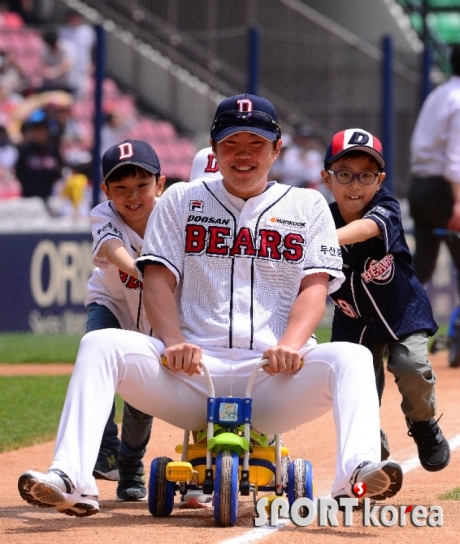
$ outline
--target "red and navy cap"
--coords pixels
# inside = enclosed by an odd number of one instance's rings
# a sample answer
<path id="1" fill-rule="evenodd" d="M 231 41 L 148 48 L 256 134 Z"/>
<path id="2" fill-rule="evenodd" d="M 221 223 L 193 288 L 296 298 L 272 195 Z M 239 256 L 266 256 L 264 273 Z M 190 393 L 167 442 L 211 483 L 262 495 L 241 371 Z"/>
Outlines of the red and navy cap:
<path id="1" fill-rule="evenodd" d="M 333 137 L 326 151 L 324 165 L 326 170 L 331 163 L 350 151 L 362 151 L 372 156 L 383 170 L 385 166 L 385 161 L 382 155 L 382 145 L 379 139 L 363 129 L 357 128 L 352 128 L 336 133 Z"/>
<path id="2" fill-rule="evenodd" d="M 223 140 L 232 134 L 239 132 L 251 132 L 271 141 L 281 138 L 281 131 L 275 108 L 269 100 L 259 96 L 251 94 L 240 94 L 229 97 L 221 101 L 216 110 L 210 133 L 211 138 L 217 143 Z"/>
<path id="3" fill-rule="evenodd" d="M 124 141 L 112 146 L 105 151 L 102 158 L 102 165 L 103 183 L 118 168 L 124 165 L 129 164 L 135 165 L 145 169 L 155 175 L 159 175 L 161 171 L 160 162 L 156 153 L 152 146 L 145 141 L 139 140 L 126 139 Z"/>

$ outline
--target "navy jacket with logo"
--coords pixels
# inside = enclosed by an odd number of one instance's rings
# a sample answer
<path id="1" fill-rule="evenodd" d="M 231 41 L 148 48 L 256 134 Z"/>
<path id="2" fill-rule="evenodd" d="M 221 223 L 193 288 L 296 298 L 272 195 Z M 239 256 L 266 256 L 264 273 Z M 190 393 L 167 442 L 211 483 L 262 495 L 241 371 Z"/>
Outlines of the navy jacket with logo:
<path id="1" fill-rule="evenodd" d="M 424 331 L 430 336 L 436 333 L 438 327 L 434 320 L 431 305 L 423 287 L 414 274 L 411 254 L 406 241 L 401 219 L 399 202 L 385 188 L 381 188 L 373 198 L 363 218 L 373 219 L 382 230 L 382 237 L 375 237 L 363 242 L 342 246 L 343 270 L 347 280 L 331 296 L 336 306 L 334 313 L 332 331 L 332 341 L 348 341 L 362 344 L 372 349 L 374 342 L 384 344 L 396 341 L 416 332 Z M 333 202 L 329 205 L 337 228 L 347 225 L 338 211 L 337 203 Z"/>

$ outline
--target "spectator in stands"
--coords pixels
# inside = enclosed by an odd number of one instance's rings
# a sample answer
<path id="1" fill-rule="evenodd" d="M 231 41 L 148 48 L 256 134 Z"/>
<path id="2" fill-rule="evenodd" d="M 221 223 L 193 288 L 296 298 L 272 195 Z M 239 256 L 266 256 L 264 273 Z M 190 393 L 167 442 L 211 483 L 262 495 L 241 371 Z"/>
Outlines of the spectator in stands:
<path id="1" fill-rule="evenodd" d="M 127 132 L 130 127 L 129 123 L 121 113 L 113 109 L 106 114 L 104 123 L 101 130 L 101 145 L 100 147 L 101 155 L 108 149 L 123 140 L 124 140 Z"/>
<path id="2" fill-rule="evenodd" d="M 16 29 L 24 27 L 24 20 L 20 14 L 12 10 L 10 6 L 8 1 L 4 0 L 0 0 L 0 27 L 12 29 Z"/>
<path id="3" fill-rule="evenodd" d="M 55 90 L 62 90 L 71 94 L 75 94 L 79 84 L 73 80 L 73 66 L 75 65 L 78 54 L 74 44 L 59 37 L 55 30 L 48 30 L 43 33 L 44 48 L 41 60 L 42 65 L 41 72 L 42 83 L 36 92 L 41 92 Z"/>
<path id="4" fill-rule="evenodd" d="M 59 147 L 51 137 L 46 116 L 44 110 L 37 110 L 22 124 L 23 143 L 18 146 L 19 154 L 15 168 L 16 176 L 21 184 L 23 197 L 39 196 L 47 202 L 52 193 L 54 184 L 61 178 L 63 163 Z"/>
<path id="5" fill-rule="evenodd" d="M 321 171 L 323 167 L 323 153 L 320 152 L 318 139 L 312 128 L 308 125 L 303 124 L 297 126 L 294 136 L 294 143 L 287 148 L 285 157 L 286 163 L 290 164 L 289 176 L 287 176 L 284 182 L 290 185 L 301 187 L 319 189 L 322 185 Z"/>
<path id="6" fill-rule="evenodd" d="M 45 106 L 44 109 L 47 116 L 51 137 L 59 147 L 63 161 L 67 165 L 88 177 L 91 177 L 92 159 L 92 154 L 90 150 L 92 145 L 92 139 L 86 135 L 78 118 L 72 115 L 72 106 L 71 102 L 50 100 Z"/>
<path id="7" fill-rule="evenodd" d="M 74 44 L 78 52 L 77 58 L 72 68 L 72 78 L 76 83 L 77 86 L 75 92 L 76 98 L 82 98 L 85 96 L 90 78 L 93 71 L 93 54 L 96 42 L 96 34 L 94 29 L 91 25 L 84 23 L 83 18 L 79 12 L 75 9 L 71 9 L 66 12 L 65 19 L 65 25 L 59 28 L 58 33 L 60 37 Z"/>
<path id="8" fill-rule="evenodd" d="M 286 161 L 286 155 L 287 151 L 293 144 L 293 138 L 287 133 L 283 132 L 282 144 L 278 158 L 273 164 L 269 176 L 269 180 L 274 180 L 280 183 L 291 185 L 293 185 L 292 181 L 296 178 L 294 170 L 293 172 L 294 161 Z"/>
<path id="9" fill-rule="evenodd" d="M 11 102 L 16 102 L 22 100 L 21 91 L 23 90 L 25 82 L 20 70 L 17 65 L 12 59 L 11 55 L 6 51 L 0 51 L 0 101 L 7 100 Z"/>
<path id="10" fill-rule="evenodd" d="M 3 171 L 7 170 L 13 173 L 18 157 L 18 151 L 17 147 L 13 144 L 9 136 L 8 130 L 4 124 L 0 124 L 0 169 Z"/>

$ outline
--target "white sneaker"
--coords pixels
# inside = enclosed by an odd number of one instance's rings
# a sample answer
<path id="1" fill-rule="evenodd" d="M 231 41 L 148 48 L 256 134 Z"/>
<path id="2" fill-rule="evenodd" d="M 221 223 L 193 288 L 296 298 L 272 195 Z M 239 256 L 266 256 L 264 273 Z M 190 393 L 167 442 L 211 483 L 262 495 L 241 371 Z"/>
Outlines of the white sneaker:
<path id="1" fill-rule="evenodd" d="M 75 487 L 65 473 L 58 469 L 50 469 L 47 473 L 41 473 L 36 471 L 30 470 L 21 475 L 18 481 L 18 486 L 19 492 L 22 498 L 29 503 L 41 507 L 55 507 L 58 511 L 71 516 L 84 517 L 99 513 L 99 508 L 98 497 L 91 495 L 83 495 L 75 491 Z"/>
<path id="2" fill-rule="evenodd" d="M 201 490 L 189 490 L 186 494 L 182 496 L 181 502 L 179 504 L 179 508 L 213 508 L 213 499 L 212 495 L 208 495 L 204 494 Z"/>
<path id="3" fill-rule="evenodd" d="M 402 486 L 403 477 L 402 468 L 396 462 L 387 460 L 379 463 L 368 461 L 362 462 L 355 470 L 350 480 L 351 490 L 356 482 L 363 482 L 366 486 L 366 492 L 363 496 L 359 497 L 359 504 L 355 509 L 362 509 L 364 502 L 364 498 L 370 498 L 372 502 L 392 497 L 398 493 Z M 357 498 L 353 495 L 348 495 L 343 489 L 332 497 L 337 500 L 341 498 Z"/>
<path id="4" fill-rule="evenodd" d="M 354 472 L 350 482 L 352 488 L 356 482 L 362 482 L 366 484 L 367 490 L 365 494 L 362 498 L 368 497 L 375 500 L 381 500 L 392 497 L 398 493 L 402 486 L 403 477 L 402 468 L 395 461 L 386 461 L 377 463 L 365 461 L 360 464 Z"/>

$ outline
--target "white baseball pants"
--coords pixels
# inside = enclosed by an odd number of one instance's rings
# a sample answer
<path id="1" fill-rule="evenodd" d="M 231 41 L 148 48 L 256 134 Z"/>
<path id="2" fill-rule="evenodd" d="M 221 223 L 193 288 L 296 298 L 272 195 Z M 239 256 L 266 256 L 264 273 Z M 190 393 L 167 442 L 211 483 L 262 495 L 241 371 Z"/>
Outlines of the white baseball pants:
<path id="1" fill-rule="evenodd" d="M 82 340 L 62 411 L 52 468 L 59 468 L 69 476 L 78 491 L 83 494 L 98 495 L 98 490 L 92 473 L 96 460 L 104 427 L 110 412 L 115 391 L 133 407 L 183 429 L 197 430 L 206 428 L 206 405 L 207 391 L 204 376 L 196 375 L 189 377 L 184 373 L 175 373 L 161 366 L 159 359 L 165 346 L 160 341 L 136 332 L 112 329 L 89 332 Z M 319 417 L 332 408 L 337 432 L 336 476 L 331 493 L 344 489 L 350 492 L 349 479 L 357 466 L 364 460 L 380 462 L 380 433 L 379 410 L 371 352 L 360 345 L 339 342 L 320 344 L 303 350 L 304 366 L 295 374 L 278 374 L 272 377 L 260 370 L 253 388 L 253 427 L 264 434 L 281 433 Z M 203 351 L 204 360 L 211 371 L 217 396 L 244 396 L 251 369 L 261 358 L 261 352 L 238 349 L 218 349 L 211 351 Z"/>

